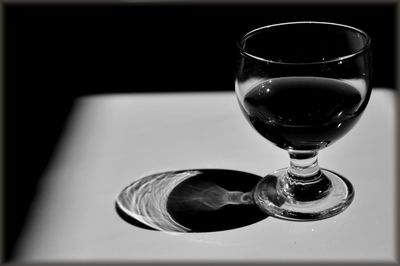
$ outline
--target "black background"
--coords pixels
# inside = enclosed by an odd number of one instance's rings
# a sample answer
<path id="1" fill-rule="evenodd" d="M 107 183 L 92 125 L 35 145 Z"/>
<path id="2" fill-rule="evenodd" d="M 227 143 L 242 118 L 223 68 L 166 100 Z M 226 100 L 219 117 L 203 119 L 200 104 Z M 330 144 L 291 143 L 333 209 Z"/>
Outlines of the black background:
<path id="1" fill-rule="evenodd" d="M 374 66 L 373 86 L 395 88 L 395 5 L 326 5 L 216 4 L 184 4 L 66 5 L 43 5 L 9 4 L 4 7 L 5 107 L 5 237 L 6 257 L 10 258 L 15 243 L 36 190 L 36 185 L 51 158 L 74 99 L 82 95 L 104 93 L 159 92 L 182 91 L 233 91 L 235 66 L 237 60 L 236 41 L 245 33 L 254 28 L 268 24 L 300 20 L 316 20 L 347 24 L 361 29 L 369 33 L 372 39 Z"/>

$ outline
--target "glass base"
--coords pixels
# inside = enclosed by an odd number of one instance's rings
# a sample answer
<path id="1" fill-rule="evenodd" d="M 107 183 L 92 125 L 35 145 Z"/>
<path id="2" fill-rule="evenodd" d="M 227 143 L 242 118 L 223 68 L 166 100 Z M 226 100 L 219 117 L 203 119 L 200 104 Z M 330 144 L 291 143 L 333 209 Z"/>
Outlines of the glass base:
<path id="1" fill-rule="evenodd" d="M 263 178 L 257 185 L 254 191 L 254 199 L 258 206 L 269 215 L 286 220 L 307 221 L 319 220 L 328 218 L 338 214 L 346 209 L 350 204 L 354 197 L 354 191 L 353 187 L 349 181 L 343 177 L 331 171 L 325 169 L 321 169 L 321 174 L 318 179 L 301 182 L 291 179 L 286 168 L 275 171 Z"/>

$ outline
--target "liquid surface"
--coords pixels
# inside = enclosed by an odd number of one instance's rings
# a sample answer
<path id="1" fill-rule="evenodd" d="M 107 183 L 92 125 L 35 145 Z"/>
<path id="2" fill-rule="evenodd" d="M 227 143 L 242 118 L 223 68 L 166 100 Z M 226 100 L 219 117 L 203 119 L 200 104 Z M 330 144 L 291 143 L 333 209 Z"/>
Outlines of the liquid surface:
<path id="1" fill-rule="evenodd" d="M 260 134 L 278 146 L 285 149 L 306 150 L 317 150 L 326 147 L 347 133 L 356 123 L 366 104 L 360 92 L 363 88 L 356 88 L 342 81 L 333 79 L 316 77 L 287 77 L 267 80 L 250 89 L 244 97 L 241 107 L 248 120 Z"/>

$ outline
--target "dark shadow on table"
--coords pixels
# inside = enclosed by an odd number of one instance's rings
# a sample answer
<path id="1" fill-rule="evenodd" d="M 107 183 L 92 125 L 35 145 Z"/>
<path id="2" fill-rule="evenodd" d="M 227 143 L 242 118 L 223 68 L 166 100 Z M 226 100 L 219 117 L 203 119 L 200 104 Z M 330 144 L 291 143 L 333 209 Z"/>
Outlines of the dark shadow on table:
<path id="1" fill-rule="evenodd" d="M 116 201 L 116 210 L 119 216 L 126 222 L 139 228 L 171 232 L 185 232 L 189 233 L 222 231 L 244 227 L 265 219 L 267 215 L 257 207 L 253 200 L 252 191 L 262 177 L 252 174 L 233 170 L 219 169 L 191 169 L 159 173 L 143 177 L 131 184 L 122 191 Z"/>

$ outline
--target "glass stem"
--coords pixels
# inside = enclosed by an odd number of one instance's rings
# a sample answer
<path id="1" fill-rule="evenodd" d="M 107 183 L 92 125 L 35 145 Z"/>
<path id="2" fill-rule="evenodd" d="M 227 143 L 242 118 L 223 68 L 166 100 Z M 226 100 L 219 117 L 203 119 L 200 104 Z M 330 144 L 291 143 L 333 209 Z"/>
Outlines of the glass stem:
<path id="1" fill-rule="evenodd" d="M 307 201 L 319 199 L 327 195 L 331 187 L 331 183 L 325 176 L 320 169 L 318 164 L 317 155 L 318 155 L 317 151 L 301 151 L 289 150 L 290 162 L 290 166 L 287 170 L 287 172 L 280 181 L 279 188 L 280 193 L 289 201 L 293 202 L 298 201 Z"/>
<path id="2" fill-rule="evenodd" d="M 301 151 L 289 150 L 290 162 L 290 166 L 288 169 L 288 174 L 290 178 L 294 181 L 301 182 L 313 182 L 321 176 L 321 172 L 318 163 L 318 158 L 317 160 L 318 152 L 316 151 Z"/>

